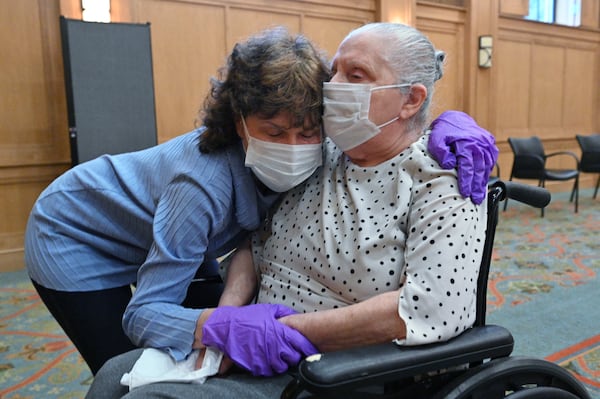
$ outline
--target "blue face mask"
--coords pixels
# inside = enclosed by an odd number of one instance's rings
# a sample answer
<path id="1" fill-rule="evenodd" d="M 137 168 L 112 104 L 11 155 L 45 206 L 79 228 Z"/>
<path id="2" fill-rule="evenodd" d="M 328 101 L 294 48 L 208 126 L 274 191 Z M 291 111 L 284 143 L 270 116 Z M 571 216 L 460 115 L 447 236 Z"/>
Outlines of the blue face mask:
<path id="1" fill-rule="evenodd" d="M 325 82 L 323 87 L 324 105 L 323 124 L 326 135 L 330 137 L 337 147 L 344 151 L 350 150 L 360 145 L 379 134 L 382 128 L 396 121 L 399 117 L 394 118 L 380 125 L 376 125 L 368 118 L 372 91 L 393 88 L 411 87 L 411 83 L 380 86 L 369 84 Z"/>
<path id="2" fill-rule="evenodd" d="M 303 144 L 293 145 L 269 142 L 257 139 L 249 135 L 244 117 L 241 117 L 247 143 L 245 166 L 249 167 L 260 181 L 275 192 L 285 192 L 298 185 L 308 178 L 322 163 L 322 148 L 321 143 L 315 144 Z"/>

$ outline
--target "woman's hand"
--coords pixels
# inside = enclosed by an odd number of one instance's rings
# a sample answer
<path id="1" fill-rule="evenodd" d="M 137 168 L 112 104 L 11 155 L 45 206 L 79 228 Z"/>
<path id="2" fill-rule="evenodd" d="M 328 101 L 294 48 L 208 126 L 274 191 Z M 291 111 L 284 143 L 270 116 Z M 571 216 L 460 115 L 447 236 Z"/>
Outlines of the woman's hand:
<path id="1" fill-rule="evenodd" d="M 233 361 L 228 357 L 224 355 L 220 364 L 218 374 L 223 375 L 227 373 L 234 365 Z M 206 347 L 205 347 L 201 349 L 200 348 L 198 357 L 196 361 L 195 368 L 196 370 L 202 367 L 206 351 Z"/>
<path id="2" fill-rule="evenodd" d="M 254 297 L 257 285 L 257 277 L 252 260 L 252 256 L 249 238 L 237 248 L 234 254 L 230 255 L 230 260 L 227 266 L 227 275 L 225 279 L 225 288 L 222 294 L 219 302 L 219 306 L 242 306 L 248 304 Z M 215 310 L 215 308 L 210 308 L 203 311 L 197 321 L 194 337 L 193 349 L 201 349 L 200 353 L 196 362 L 196 370 L 202 366 L 206 347 L 202 343 L 202 332 L 203 326 L 206 321 Z M 224 374 L 235 364 L 225 353 L 219 370 L 219 374 Z"/>
<path id="3" fill-rule="evenodd" d="M 249 371 L 256 376 L 270 376 L 284 372 L 291 366 L 296 366 L 303 357 L 319 352 L 316 347 L 305 337 L 296 330 L 281 323 L 278 319 L 287 315 L 295 314 L 295 311 L 282 305 L 266 304 L 258 304 L 239 307 L 224 306 L 215 309 L 205 310 L 199 319 L 202 324 L 201 333 L 196 334 L 203 346 L 217 348 L 230 358 L 232 362 Z"/>
<path id="4" fill-rule="evenodd" d="M 199 349 L 199 353 L 198 357 L 196 361 L 195 369 L 200 369 L 202 365 L 206 351 L 206 346 L 202 342 L 202 327 L 207 318 L 211 315 L 215 308 L 210 308 L 203 311 L 197 322 L 197 325 L 195 333 L 195 338 L 193 346 L 193 349 Z M 222 375 L 229 371 L 234 364 L 232 360 L 224 354 L 220 365 L 218 374 Z"/>
<path id="5" fill-rule="evenodd" d="M 494 136 L 489 132 L 481 127 L 467 114 L 457 111 L 446 111 L 432 122 L 428 150 L 444 169 L 457 169 L 459 192 L 466 198 L 470 196 L 474 204 L 480 204 L 487 195 L 487 187 L 489 176 L 494 167 L 498 157 L 499 151 L 495 144 Z"/>

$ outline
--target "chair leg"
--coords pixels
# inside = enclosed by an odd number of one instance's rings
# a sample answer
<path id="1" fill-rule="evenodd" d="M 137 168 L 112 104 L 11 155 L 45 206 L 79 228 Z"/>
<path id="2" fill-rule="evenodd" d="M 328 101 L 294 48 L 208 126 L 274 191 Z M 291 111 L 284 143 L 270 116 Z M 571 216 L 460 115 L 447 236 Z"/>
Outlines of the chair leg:
<path id="1" fill-rule="evenodd" d="M 544 179 L 540 179 L 538 183 L 538 187 L 542 187 L 543 188 L 545 187 L 545 183 Z M 545 207 L 542 207 L 541 210 L 541 217 L 543 218 L 545 214 Z"/>
<path id="2" fill-rule="evenodd" d="M 575 213 L 578 213 L 578 208 L 579 190 L 579 176 L 577 176 L 575 180 L 572 196 L 574 192 L 575 198 Z"/>
<path id="3" fill-rule="evenodd" d="M 597 181 L 593 197 L 593 199 L 595 199 L 597 195 L 600 184 L 600 176 L 599 174 Z"/>

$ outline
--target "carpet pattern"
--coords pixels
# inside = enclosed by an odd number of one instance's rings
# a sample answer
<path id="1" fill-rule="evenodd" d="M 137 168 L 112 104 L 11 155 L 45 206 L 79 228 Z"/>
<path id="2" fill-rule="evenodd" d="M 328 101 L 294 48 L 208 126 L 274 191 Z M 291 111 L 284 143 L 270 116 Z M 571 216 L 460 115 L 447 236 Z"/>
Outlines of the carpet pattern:
<path id="1" fill-rule="evenodd" d="M 597 395 L 600 391 L 600 334 L 546 357 L 546 359 L 553 362 L 561 365 L 573 373 L 581 381 L 586 384 L 589 390 Z"/>
<path id="2" fill-rule="evenodd" d="M 543 219 L 539 210 L 510 200 L 506 213 L 501 211 L 497 230 L 488 286 L 488 323 L 499 324 L 508 328 L 516 338 L 514 354 L 544 358 L 568 369 L 586 386 L 594 398 L 600 398 L 600 270 L 600 199 L 591 199 L 591 190 L 584 190 L 580 195 L 579 213 L 575 214 L 567 193 L 554 194 Z"/>
<path id="3" fill-rule="evenodd" d="M 488 311 L 493 311 L 504 306 L 515 306 L 532 300 L 535 295 L 551 294 L 557 287 L 572 287 L 593 282 L 600 270 L 599 210 L 581 209 L 578 214 L 570 213 L 561 208 L 570 205 L 555 201 L 547 208 L 545 218 L 540 218 L 538 210 L 510 201 L 508 210 L 501 213 L 496 235 L 488 288 Z M 597 208 L 600 204 L 591 204 Z"/>
<path id="4" fill-rule="evenodd" d="M 489 283 L 488 302 L 488 322 L 505 326 L 513 333 L 516 342 L 514 354 L 544 358 L 565 367 L 586 385 L 593 398 L 600 399 L 600 246 L 600 199 L 591 200 L 591 190 L 582 190 L 579 213 L 575 214 L 566 194 L 554 195 L 543 219 L 538 210 L 511 201 L 507 211 L 500 213 Z M 64 398 L 68 399 L 83 398 L 92 380 L 91 373 L 73 346 L 41 302 L 24 271 L 0 273 L 0 399 Z"/>
<path id="5" fill-rule="evenodd" d="M 92 375 L 73 345 L 56 322 L 51 316 L 39 298 L 23 271 L 12 273 L 2 273 L 2 282 L 0 288 L 0 398 L 23 399 L 46 398 L 76 399 L 84 397 L 92 380 Z"/>

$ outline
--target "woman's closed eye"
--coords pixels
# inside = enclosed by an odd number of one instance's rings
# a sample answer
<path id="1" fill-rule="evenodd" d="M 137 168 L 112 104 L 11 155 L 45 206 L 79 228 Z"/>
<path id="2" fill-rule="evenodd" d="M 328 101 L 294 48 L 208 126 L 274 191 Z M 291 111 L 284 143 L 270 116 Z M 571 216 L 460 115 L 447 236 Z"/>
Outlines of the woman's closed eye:
<path id="1" fill-rule="evenodd" d="M 303 130 L 300 134 L 303 138 L 310 139 L 312 139 L 318 136 L 319 138 L 321 135 L 321 128 L 319 127 L 311 129 Z"/>

